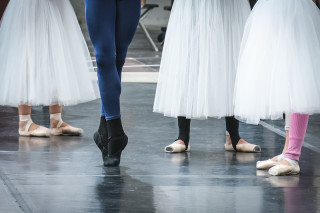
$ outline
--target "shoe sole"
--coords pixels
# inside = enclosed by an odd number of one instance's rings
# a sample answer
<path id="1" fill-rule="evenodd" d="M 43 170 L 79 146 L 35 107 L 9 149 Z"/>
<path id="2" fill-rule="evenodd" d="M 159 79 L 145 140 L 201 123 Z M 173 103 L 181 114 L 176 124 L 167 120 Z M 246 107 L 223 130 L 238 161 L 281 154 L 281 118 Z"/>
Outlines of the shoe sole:
<path id="1" fill-rule="evenodd" d="M 225 146 L 225 151 L 233 152 L 246 153 L 260 153 L 261 151 L 261 147 L 259 146 L 255 146 L 253 150 L 248 151 L 244 151 L 238 150 L 237 151 L 232 148 L 234 147 L 230 148 Z"/>
<path id="2" fill-rule="evenodd" d="M 292 175 L 296 175 L 300 173 L 301 172 L 290 171 L 292 172 L 284 173 L 280 174 L 277 170 L 269 170 L 269 172 L 268 173 L 273 176 L 283 176 Z"/>
<path id="3" fill-rule="evenodd" d="M 81 136 L 83 135 L 83 131 L 81 128 L 79 132 L 75 133 L 70 133 L 72 132 L 66 133 L 63 132 L 63 131 L 55 129 L 50 129 L 50 135 L 57 136 Z"/>

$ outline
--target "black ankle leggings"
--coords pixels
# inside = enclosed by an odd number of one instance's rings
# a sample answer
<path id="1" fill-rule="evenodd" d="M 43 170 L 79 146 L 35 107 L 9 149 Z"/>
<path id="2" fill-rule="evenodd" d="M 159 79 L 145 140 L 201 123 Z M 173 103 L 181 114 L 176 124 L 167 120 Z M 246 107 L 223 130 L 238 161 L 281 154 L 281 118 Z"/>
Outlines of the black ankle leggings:
<path id="1" fill-rule="evenodd" d="M 233 148 L 236 150 L 236 146 L 240 139 L 241 139 L 239 135 L 239 121 L 232 116 L 233 117 L 227 117 L 225 118 L 226 122 L 226 129 L 230 135 L 232 143 Z M 190 136 L 190 130 L 191 120 L 186 118 L 187 117 L 180 117 L 179 115 L 178 119 L 179 133 L 178 139 L 183 141 L 185 144 L 187 148 L 188 148 Z"/>

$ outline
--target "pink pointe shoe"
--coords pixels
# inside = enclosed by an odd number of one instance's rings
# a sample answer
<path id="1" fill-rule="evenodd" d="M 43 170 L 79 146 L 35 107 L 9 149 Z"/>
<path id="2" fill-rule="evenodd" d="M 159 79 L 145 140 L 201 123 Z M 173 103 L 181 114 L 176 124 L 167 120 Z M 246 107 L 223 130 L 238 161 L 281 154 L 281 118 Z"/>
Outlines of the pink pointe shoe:
<path id="1" fill-rule="evenodd" d="M 19 130 L 19 134 L 20 136 L 31 137 L 49 137 L 50 135 L 50 130 L 48 128 L 41 126 L 31 131 L 29 131 L 30 127 L 33 123 L 33 122 L 30 118 L 27 122 L 26 126 L 23 131 L 20 127 Z"/>
<path id="2" fill-rule="evenodd" d="M 286 158 L 282 160 L 285 161 L 289 162 L 290 165 L 278 163 L 277 165 L 271 168 L 270 168 L 268 173 L 273 176 L 278 176 L 291 175 L 295 175 L 300 173 L 300 167 L 298 163 L 299 162 L 288 158 Z"/>
<path id="3" fill-rule="evenodd" d="M 76 128 L 69 125 L 62 127 L 60 126 L 64 123 L 60 121 L 56 128 L 50 128 L 50 131 L 51 135 L 56 136 L 81 136 L 83 134 L 83 130 L 80 128 Z"/>
<path id="4" fill-rule="evenodd" d="M 265 170 L 270 169 L 270 168 L 275 166 L 281 161 L 284 159 L 284 155 L 282 154 L 281 154 L 277 156 L 277 161 L 275 161 L 271 159 L 266 160 L 262 161 L 258 161 L 256 164 L 256 168 L 260 170 Z"/>
<path id="5" fill-rule="evenodd" d="M 50 117 L 50 123 L 52 124 L 50 129 L 51 133 L 51 135 L 56 136 L 80 136 L 83 134 L 83 130 L 82 129 L 73 127 L 63 122 L 63 121 L 61 117 L 61 113 L 57 113 L 55 114 L 51 114 Z M 64 124 L 66 125 L 63 125 Z M 55 127 L 52 127 L 53 126 Z"/>
<path id="6" fill-rule="evenodd" d="M 186 146 L 185 144 L 181 144 L 178 140 L 173 143 L 165 147 L 164 151 L 168 153 L 174 153 L 189 152 L 190 150 L 190 142 L 189 144 L 187 149 L 186 150 Z"/>
<path id="7" fill-rule="evenodd" d="M 238 152 L 254 153 L 261 152 L 261 150 L 260 146 L 253 144 L 247 143 L 243 143 L 245 144 L 238 144 L 236 145 L 237 151 Z M 228 151 L 235 151 L 232 145 L 230 134 L 227 131 L 226 133 L 226 137 L 225 150 Z"/>

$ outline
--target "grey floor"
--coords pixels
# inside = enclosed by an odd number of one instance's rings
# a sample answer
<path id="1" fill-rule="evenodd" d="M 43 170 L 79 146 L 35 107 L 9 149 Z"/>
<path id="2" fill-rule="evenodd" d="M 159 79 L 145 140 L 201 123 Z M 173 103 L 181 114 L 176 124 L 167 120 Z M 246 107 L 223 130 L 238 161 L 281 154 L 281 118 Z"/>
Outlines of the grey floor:
<path id="1" fill-rule="evenodd" d="M 177 121 L 152 112 L 152 108 L 156 84 L 123 83 L 122 108 L 124 128 L 129 137 L 129 143 L 123 154 L 121 166 L 117 168 L 103 168 L 100 152 L 92 140 L 92 135 L 98 126 L 100 105 L 99 100 L 64 109 L 64 120 L 75 126 L 83 128 L 85 132 L 83 137 L 65 137 L 33 138 L 19 137 L 17 133 L 18 125 L 17 109 L 0 106 L 0 212 L 137 212 L 141 213 L 164 212 L 307 212 L 320 212 L 320 198 L 319 131 L 320 117 L 312 115 L 301 160 L 302 174 L 288 177 L 270 177 L 266 172 L 255 170 L 256 160 L 266 159 L 280 153 L 284 144 L 283 129 L 284 121 L 269 122 L 256 126 L 241 124 L 240 131 L 243 138 L 262 147 L 262 153 L 252 154 L 225 152 L 223 146 L 225 139 L 225 125 L 224 120 L 210 119 L 206 121 L 192 121 L 191 153 L 167 154 L 163 152 L 163 147 L 177 138 Z M 132 47 L 130 48 L 129 57 L 141 58 L 147 64 L 159 63 L 160 53 L 154 53 L 138 32 Z M 35 107 L 32 114 L 34 121 L 42 125 L 49 126 L 48 108 Z"/>
<path id="2" fill-rule="evenodd" d="M 301 175 L 286 177 L 271 177 L 265 172 L 255 170 L 255 161 L 270 157 L 279 153 L 284 143 L 284 138 L 262 126 L 241 125 L 240 129 L 242 137 L 261 146 L 264 152 L 256 154 L 225 152 L 223 148 L 224 139 L 224 120 L 211 119 L 204 121 L 192 121 L 191 153 L 167 154 L 163 152 L 163 147 L 177 137 L 177 121 L 151 112 L 155 89 L 155 84 L 135 84 L 125 83 L 123 87 L 122 105 L 123 121 L 125 130 L 129 136 L 129 144 L 124 152 L 120 168 L 103 168 L 100 153 L 92 140 L 92 134 L 98 126 L 99 114 L 99 100 L 77 106 L 65 108 L 64 119 L 73 125 L 83 128 L 85 132 L 83 137 L 26 138 L 17 136 L 17 122 L 16 109 L 0 107 L 0 197 L 0 212 L 93 212 L 319 212 L 320 183 L 319 152 L 304 148 L 301 163 L 302 171 Z M 308 139 L 319 138 L 318 126 L 320 118 L 316 116 L 311 119 L 306 143 L 318 147 L 316 142 Z M 48 126 L 48 113 L 46 108 L 36 107 L 33 111 L 33 118 L 37 123 Z"/>

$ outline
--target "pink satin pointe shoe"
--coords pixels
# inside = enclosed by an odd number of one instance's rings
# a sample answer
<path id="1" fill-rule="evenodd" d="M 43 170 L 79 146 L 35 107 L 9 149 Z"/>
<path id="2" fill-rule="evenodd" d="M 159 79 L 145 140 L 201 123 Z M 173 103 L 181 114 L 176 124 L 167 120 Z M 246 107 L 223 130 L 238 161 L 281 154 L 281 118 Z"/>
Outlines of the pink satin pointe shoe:
<path id="1" fill-rule="evenodd" d="M 83 130 L 80 128 L 73 127 L 69 125 L 62 127 L 61 125 L 64 123 L 61 119 L 58 124 L 56 128 L 50 128 L 50 131 L 51 135 L 56 136 L 81 136 L 83 134 Z"/>
<path id="2" fill-rule="evenodd" d="M 20 136 L 31 137 L 49 137 L 50 135 L 50 130 L 48 128 L 41 126 L 31 131 L 29 131 L 30 127 L 33 123 L 32 119 L 28 120 L 26 125 L 24 129 L 19 128 L 19 134 Z"/>
<path id="3" fill-rule="evenodd" d="M 295 175 L 300 173 L 300 167 L 298 163 L 299 162 L 288 158 L 284 158 L 283 160 L 289 162 L 290 165 L 283 164 L 279 163 L 275 166 L 271 168 L 270 168 L 268 173 L 273 176 L 278 176 L 291 175 Z"/>
<path id="4" fill-rule="evenodd" d="M 275 166 L 281 161 L 284 159 L 284 155 L 282 154 L 281 154 L 277 156 L 277 161 L 275 161 L 271 159 L 266 160 L 262 161 L 258 161 L 256 164 L 256 168 L 260 170 L 265 170 L 269 169 L 274 166 Z"/>
<path id="5" fill-rule="evenodd" d="M 261 150 L 260 146 L 253 144 L 248 143 L 242 144 L 237 144 L 236 146 L 237 150 L 234 150 L 233 146 L 232 145 L 230 134 L 227 131 L 226 133 L 226 137 L 225 150 L 228 151 L 234 151 L 241 152 L 254 153 L 261 152 Z"/>
<path id="6" fill-rule="evenodd" d="M 189 152 L 190 150 L 190 142 L 189 144 L 187 149 L 186 150 L 186 146 L 185 144 L 181 144 L 178 140 L 169 145 L 165 147 L 164 151 L 168 153 L 174 153 Z"/>

